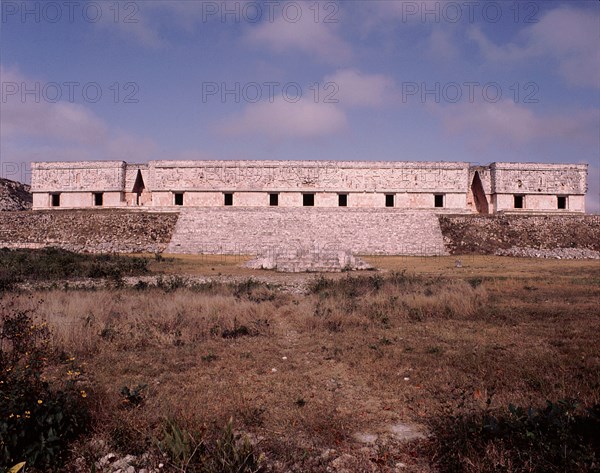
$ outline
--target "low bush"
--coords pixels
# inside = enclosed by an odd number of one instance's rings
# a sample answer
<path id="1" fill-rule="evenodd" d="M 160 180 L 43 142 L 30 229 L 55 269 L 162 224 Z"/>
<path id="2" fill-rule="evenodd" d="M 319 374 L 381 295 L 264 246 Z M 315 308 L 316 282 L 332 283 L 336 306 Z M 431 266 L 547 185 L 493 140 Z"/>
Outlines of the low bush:
<path id="1" fill-rule="evenodd" d="M 79 254 L 56 248 L 49 248 L 38 250 L 9 249 L 3 248 L 0 252 L 0 268 L 3 268 L 0 278 L 0 291 L 7 285 L 5 281 L 20 281 L 45 280 L 52 281 L 78 277 L 99 279 L 100 278 L 110 278 L 116 280 L 125 275 L 139 275 L 148 273 L 148 260 L 144 258 L 119 256 L 120 255 L 97 255 Z"/>
<path id="2" fill-rule="evenodd" d="M 407 275 L 403 272 L 395 272 L 388 275 L 348 276 L 338 279 L 319 277 L 309 285 L 309 290 L 315 297 L 313 328 L 323 328 L 331 332 L 341 332 L 352 327 L 367 327 L 373 325 L 389 329 L 403 319 L 418 322 L 435 319 L 469 318 L 475 316 L 485 305 L 488 299 L 486 287 L 482 284 L 474 285 L 459 279 L 444 279 L 438 277 Z"/>
<path id="3" fill-rule="evenodd" d="M 546 406 L 539 408 L 510 405 L 495 414 L 486 409 L 437 419 L 432 422 L 433 439 L 430 447 L 441 472 L 493 472 L 499 471 L 514 472 L 577 472 L 598 471 L 600 459 L 600 404 L 584 409 L 574 400 L 567 399 L 554 402 L 547 401 Z"/>
<path id="4" fill-rule="evenodd" d="M 79 372 L 74 365 L 72 358 L 56 359 L 49 347 L 49 331 L 45 323 L 37 321 L 30 311 L 15 309 L 5 302 L 0 308 L 0 465 L 11 465 L 24 461 L 30 466 L 49 471 L 57 470 L 65 456 L 68 443 L 84 431 L 88 417 L 86 402 L 87 393 L 77 386 Z M 66 371 L 65 379 L 53 386 L 46 380 L 46 372 L 53 360 Z"/>
<path id="5" fill-rule="evenodd" d="M 169 458 L 171 463 L 177 470 L 192 473 L 259 473 L 265 471 L 262 465 L 261 457 L 247 438 L 235 433 L 233 429 L 233 419 L 231 419 L 221 431 L 217 439 L 213 441 L 207 441 L 202 434 L 193 434 L 179 425 L 177 421 L 171 419 L 166 421 L 161 440 L 156 443 L 162 453 Z"/>

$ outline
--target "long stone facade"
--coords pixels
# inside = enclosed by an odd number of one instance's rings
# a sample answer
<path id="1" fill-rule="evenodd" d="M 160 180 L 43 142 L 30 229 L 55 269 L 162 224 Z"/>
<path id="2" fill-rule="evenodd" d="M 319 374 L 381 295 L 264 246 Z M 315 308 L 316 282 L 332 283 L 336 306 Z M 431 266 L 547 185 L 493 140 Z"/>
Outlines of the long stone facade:
<path id="1" fill-rule="evenodd" d="M 318 207 L 391 208 L 410 210 L 490 214 L 501 212 L 585 212 L 587 164 L 492 163 L 486 166 L 475 166 L 463 162 L 254 161 L 151 161 L 146 164 L 131 164 L 121 161 L 96 162 L 32 162 L 33 209 L 74 209 L 95 207 L 153 209 L 177 209 L 181 207 Z"/>

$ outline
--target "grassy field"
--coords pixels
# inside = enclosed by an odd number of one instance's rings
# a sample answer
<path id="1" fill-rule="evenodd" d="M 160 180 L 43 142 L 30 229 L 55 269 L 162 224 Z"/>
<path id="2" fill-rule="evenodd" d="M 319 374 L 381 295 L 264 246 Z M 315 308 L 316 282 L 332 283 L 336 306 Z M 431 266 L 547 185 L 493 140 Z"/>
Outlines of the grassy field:
<path id="1" fill-rule="evenodd" d="M 172 284 L 154 288 L 152 284 L 82 291 L 54 289 L 4 292 L 3 311 L 31 310 L 37 323 L 46 323 L 49 330 L 49 360 L 44 372 L 50 384 L 60 385 L 66 376 L 78 392 L 84 392 L 89 416 L 84 434 L 69 443 L 61 471 L 94 471 L 91 466 L 108 453 L 136 455 L 136 466 L 155 468 L 162 463 L 161 471 L 341 471 L 598 471 L 599 462 L 600 355 L 597 342 L 600 325 L 600 264 L 589 261 L 552 261 L 494 257 L 364 258 L 382 271 L 328 276 L 266 273 L 238 267 L 245 258 L 213 256 L 150 258 L 142 273 L 181 277 Z M 237 282 L 186 284 L 186 276 L 235 276 Z M 284 290 L 288 281 L 301 281 L 306 292 L 299 294 Z M 268 275 L 269 284 L 258 281 Z"/>

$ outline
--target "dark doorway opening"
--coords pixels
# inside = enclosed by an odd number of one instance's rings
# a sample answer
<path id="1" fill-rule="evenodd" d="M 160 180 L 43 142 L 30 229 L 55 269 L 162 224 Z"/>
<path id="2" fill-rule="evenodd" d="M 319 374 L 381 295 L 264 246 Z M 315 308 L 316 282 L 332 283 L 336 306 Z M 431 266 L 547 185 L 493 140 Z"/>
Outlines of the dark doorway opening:
<path id="1" fill-rule="evenodd" d="M 482 183 L 478 172 L 476 171 L 474 175 L 473 180 L 471 185 L 471 189 L 473 196 L 474 201 L 477 212 L 481 214 L 489 214 L 489 207 L 488 203 Z"/>
<path id="2" fill-rule="evenodd" d="M 315 205 L 315 194 L 311 193 L 305 193 L 307 194 L 303 194 L 303 206 L 307 206 L 311 207 Z"/>
<path id="3" fill-rule="evenodd" d="M 278 206 L 279 196 L 280 195 L 276 193 L 273 193 L 269 194 L 269 205 L 272 206 Z"/>
<path id="4" fill-rule="evenodd" d="M 558 196 L 557 201 L 558 209 L 567 209 L 567 197 L 565 196 Z"/>
<path id="5" fill-rule="evenodd" d="M 59 207 L 60 205 L 60 194 L 52 194 L 51 199 L 52 197 L 52 201 L 51 203 L 52 207 Z"/>
<path id="6" fill-rule="evenodd" d="M 520 209 L 524 208 L 524 200 L 522 195 L 515 195 L 514 198 L 514 208 L 516 209 Z"/>
<path id="7" fill-rule="evenodd" d="M 94 205 L 97 206 L 103 206 L 103 193 L 95 193 L 93 194 L 94 198 Z"/>
<path id="8" fill-rule="evenodd" d="M 136 178 L 133 189 L 133 193 L 135 193 L 136 197 L 136 205 L 140 206 L 141 196 L 142 194 L 145 189 L 145 186 L 142 175 L 140 170 L 138 170 Z"/>
<path id="9" fill-rule="evenodd" d="M 233 206 L 233 193 L 224 193 L 224 205 L 227 206 Z"/>
<path id="10" fill-rule="evenodd" d="M 347 207 L 348 194 L 339 194 L 338 197 L 338 206 L 343 207 Z"/>
<path id="11" fill-rule="evenodd" d="M 386 194 L 385 197 L 385 206 L 388 207 L 394 207 L 394 195 L 392 194 Z"/>

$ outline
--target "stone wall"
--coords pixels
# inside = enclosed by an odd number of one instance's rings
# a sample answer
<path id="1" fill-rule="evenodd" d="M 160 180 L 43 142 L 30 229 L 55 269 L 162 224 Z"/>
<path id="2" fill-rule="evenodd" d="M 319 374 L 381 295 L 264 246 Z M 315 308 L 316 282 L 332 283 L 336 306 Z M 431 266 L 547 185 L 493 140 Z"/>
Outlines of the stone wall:
<path id="1" fill-rule="evenodd" d="M 437 216 L 433 212 L 405 211 L 397 209 L 319 208 L 217 208 L 187 209 L 182 211 L 171 242 L 165 251 L 171 253 L 237 254 L 262 255 L 289 249 L 307 249 L 326 252 L 347 251 L 354 255 L 441 255 L 446 254 Z"/>
<path id="2" fill-rule="evenodd" d="M 600 251 L 600 216 L 590 215 L 571 215 L 555 216 L 527 215 L 479 216 L 440 216 L 440 224 L 446 246 L 452 254 L 498 254 L 500 250 L 508 250 L 514 248 L 523 248 L 547 250 L 566 248 L 575 248 L 585 250 Z"/>
<path id="3" fill-rule="evenodd" d="M 579 215 L 505 215 L 499 216 L 439 215 L 426 211 L 404 211 L 399 209 L 321 208 L 302 208 L 207 208 L 182 210 L 181 214 L 165 212 L 158 213 L 126 210 L 80 210 L 0 212 L 0 247 L 21 248 L 59 247 L 74 251 L 93 252 L 153 253 L 157 252 L 182 253 L 265 255 L 291 250 L 329 253 L 346 252 L 355 255 L 442 255 L 448 252 L 455 254 L 512 254 L 526 256 L 537 256 L 531 249 L 545 250 L 568 249 L 566 256 L 587 257 L 585 251 L 600 254 L 600 217 Z"/>
<path id="4" fill-rule="evenodd" d="M 91 161 L 87 162 L 35 162 L 31 163 L 32 175 L 32 192 L 76 192 L 80 191 L 91 192 L 106 192 L 110 191 L 117 192 L 123 192 L 125 185 L 125 173 L 126 163 L 119 161 Z"/>
<path id="5" fill-rule="evenodd" d="M 162 252 L 169 242 L 178 217 L 177 213 L 158 213 L 106 210 L 83 210 L 71 211 L 58 211 L 20 212 L 0 213 L 0 247 L 19 248 L 38 248 L 50 246 L 60 247 L 72 251 L 98 253 L 108 252 L 131 253 L 151 253 Z"/>
<path id="6" fill-rule="evenodd" d="M 490 167 L 492 174 L 492 193 L 504 194 L 586 194 L 587 165 L 565 165 L 530 163 L 493 163 Z"/>
<path id="7" fill-rule="evenodd" d="M 353 162 L 331 161 L 150 161 L 150 188 L 154 191 L 209 191 L 213 190 L 226 191 L 311 191 L 410 192 L 466 192 L 468 175 L 468 163 L 438 162 Z"/>
<path id="8" fill-rule="evenodd" d="M 338 195 L 346 194 L 348 207 L 388 207 L 385 196 L 392 195 L 395 201 L 391 206 L 406 209 L 430 209 L 443 208 L 483 214 L 505 211 L 530 212 L 585 212 L 587 165 L 528 163 L 493 163 L 487 166 L 471 166 L 465 162 L 422 162 L 400 161 L 387 162 L 349 161 L 151 161 L 147 164 L 128 164 L 123 161 L 32 163 L 33 208 L 144 207 L 224 207 L 225 194 L 235 193 L 233 206 L 254 207 L 268 207 L 270 193 L 280 194 L 279 207 L 303 207 L 303 194 L 315 194 L 315 207 L 338 207 Z"/>
<path id="9" fill-rule="evenodd" d="M 491 192 L 490 205 L 494 212 L 509 211 L 525 212 L 532 211 L 558 211 L 585 212 L 585 194 L 587 190 L 587 164 L 566 164 L 562 165 L 554 164 L 526 163 L 492 163 L 489 167 L 491 178 Z M 515 208 L 515 196 L 522 196 L 522 209 Z M 558 204 L 559 196 L 565 198 L 565 202 L 562 208 Z M 484 173 L 479 172 L 485 187 Z"/>

